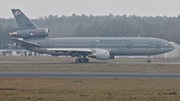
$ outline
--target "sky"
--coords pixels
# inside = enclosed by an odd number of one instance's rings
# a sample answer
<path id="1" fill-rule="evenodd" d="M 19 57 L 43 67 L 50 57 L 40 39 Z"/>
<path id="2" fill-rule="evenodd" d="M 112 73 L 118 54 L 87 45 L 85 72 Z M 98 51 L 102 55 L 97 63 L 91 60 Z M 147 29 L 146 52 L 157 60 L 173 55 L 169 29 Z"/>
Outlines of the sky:
<path id="1" fill-rule="evenodd" d="M 88 15 L 109 15 L 110 12 L 114 15 L 123 15 L 125 14 L 129 16 L 131 15 L 144 16 L 165 16 L 163 15 L 169 16 L 173 16 L 177 17 L 180 13 L 180 0 L 0 0 L 0 18 L 13 18 L 13 16 L 11 12 L 11 9 L 21 9 L 28 17 L 33 19 L 36 18 L 44 17 L 46 15 L 58 15 L 59 17 L 63 15 L 70 16 L 74 13 L 74 14 L 79 15 L 83 14 Z"/>

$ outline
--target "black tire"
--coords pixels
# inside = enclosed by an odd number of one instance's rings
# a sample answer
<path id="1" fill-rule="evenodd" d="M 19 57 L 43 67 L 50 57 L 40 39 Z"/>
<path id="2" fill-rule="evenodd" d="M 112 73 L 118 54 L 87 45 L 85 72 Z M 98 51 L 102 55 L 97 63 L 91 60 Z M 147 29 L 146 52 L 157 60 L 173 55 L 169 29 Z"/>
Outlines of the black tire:
<path id="1" fill-rule="evenodd" d="M 151 63 L 151 60 L 147 60 L 148 63 Z"/>
<path id="2" fill-rule="evenodd" d="M 81 61 L 78 59 L 76 59 L 75 62 L 78 63 Z"/>
<path id="3" fill-rule="evenodd" d="M 88 64 L 89 60 L 90 59 L 85 59 L 85 63 L 86 61 Z"/>
<path id="4" fill-rule="evenodd" d="M 86 61 L 84 59 L 80 59 L 80 62 L 83 63 Z"/>
<path id="5" fill-rule="evenodd" d="M 85 63 L 89 62 L 89 59 L 85 58 L 87 59 L 76 59 L 75 62 L 78 63 Z"/>

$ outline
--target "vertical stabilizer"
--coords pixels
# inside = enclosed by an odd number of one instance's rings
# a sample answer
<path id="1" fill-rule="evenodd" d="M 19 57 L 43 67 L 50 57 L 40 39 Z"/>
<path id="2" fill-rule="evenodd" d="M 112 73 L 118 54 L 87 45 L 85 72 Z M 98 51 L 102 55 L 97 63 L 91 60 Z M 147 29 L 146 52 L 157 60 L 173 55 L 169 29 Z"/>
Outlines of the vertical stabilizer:
<path id="1" fill-rule="evenodd" d="M 27 17 L 20 9 L 11 9 L 14 16 L 19 27 L 23 29 L 38 29 L 38 27 L 28 18 Z"/>

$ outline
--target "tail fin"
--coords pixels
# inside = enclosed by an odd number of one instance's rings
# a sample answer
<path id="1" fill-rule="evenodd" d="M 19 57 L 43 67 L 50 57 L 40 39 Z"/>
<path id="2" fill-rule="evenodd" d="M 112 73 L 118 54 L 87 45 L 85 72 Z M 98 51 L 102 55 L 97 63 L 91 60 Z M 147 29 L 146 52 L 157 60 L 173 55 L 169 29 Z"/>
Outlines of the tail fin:
<path id="1" fill-rule="evenodd" d="M 23 29 L 38 29 L 38 27 L 28 18 L 27 17 L 20 9 L 11 9 L 14 16 L 19 27 Z"/>

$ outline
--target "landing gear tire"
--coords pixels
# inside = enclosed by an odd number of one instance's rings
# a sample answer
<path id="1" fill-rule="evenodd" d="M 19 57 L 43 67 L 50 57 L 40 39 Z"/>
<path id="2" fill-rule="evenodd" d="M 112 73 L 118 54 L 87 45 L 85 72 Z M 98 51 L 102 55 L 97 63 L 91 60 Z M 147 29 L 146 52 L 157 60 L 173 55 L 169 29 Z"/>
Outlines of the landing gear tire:
<path id="1" fill-rule="evenodd" d="M 84 59 L 80 59 L 80 62 L 83 63 L 85 62 Z"/>
<path id="2" fill-rule="evenodd" d="M 76 59 L 75 62 L 78 63 L 85 63 L 89 62 L 89 59 L 85 58 L 87 59 Z"/>
<path id="3" fill-rule="evenodd" d="M 75 62 L 78 63 L 81 61 L 78 59 L 76 59 Z"/>
<path id="4" fill-rule="evenodd" d="M 147 63 L 151 63 L 150 56 L 146 56 L 148 57 Z"/>
<path id="5" fill-rule="evenodd" d="M 151 63 L 151 60 L 147 60 L 148 63 Z"/>
<path id="6" fill-rule="evenodd" d="M 89 63 L 89 59 L 85 59 L 86 64 L 88 61 Z"/>

